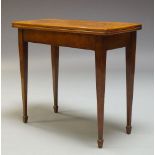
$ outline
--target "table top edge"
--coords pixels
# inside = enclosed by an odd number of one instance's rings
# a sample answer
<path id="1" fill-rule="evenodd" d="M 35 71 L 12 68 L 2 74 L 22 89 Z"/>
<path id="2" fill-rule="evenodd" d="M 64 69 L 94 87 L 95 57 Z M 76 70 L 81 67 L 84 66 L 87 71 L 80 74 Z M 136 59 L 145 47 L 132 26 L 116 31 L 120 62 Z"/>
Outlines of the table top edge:
<path id="1" fill-rule="evenodd" d="M 110 35 L 114 34 L 125 33 L 135 31 L 142 29 L 142 24 L 138 23 L 133 23 L 136 25 L 132 25 L 127 28 L 113 29 L 106 30 L 96 29 L 84 29 L 84 28 L 82 29 L 77 27 L 77 28 L 68 27 L 54 26 L 46 26 L 32 25 L 28 25 L 21 23 L 19 22 L 21 21 L 13 21 L 12 23 L 12 27 L 15 28 L 22 29 L 26 29 L 30 30 L 29 29 L 35 30 L 50 31 L 64 32 L 77 33 L 87 34 L 100 35 Z"/>

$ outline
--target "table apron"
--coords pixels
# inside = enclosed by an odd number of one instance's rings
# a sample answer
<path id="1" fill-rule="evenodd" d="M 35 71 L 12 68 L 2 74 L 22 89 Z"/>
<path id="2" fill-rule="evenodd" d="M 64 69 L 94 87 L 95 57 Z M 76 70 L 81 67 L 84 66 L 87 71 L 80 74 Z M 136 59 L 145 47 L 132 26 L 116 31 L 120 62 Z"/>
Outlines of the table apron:
<path id="1" fill-rule="evenodd" d="M 109 50 L 117 48 L 126 47 L 128 43 L 130 36 L 131 33 L 124 33 L 112 35 L 105 36 L 101 36 L 86 34 L 71 33 L 65 32 L 59 32 L 47 31 L 23 29 L 23 40 L 26 42 L 40 43 L 45 44 L 49 44 L 59 46 L 69 47 L 85 49 L 91 50 L 95 50 L 96 44 L 100 44 L 102 45 L 104 49 Z"/>

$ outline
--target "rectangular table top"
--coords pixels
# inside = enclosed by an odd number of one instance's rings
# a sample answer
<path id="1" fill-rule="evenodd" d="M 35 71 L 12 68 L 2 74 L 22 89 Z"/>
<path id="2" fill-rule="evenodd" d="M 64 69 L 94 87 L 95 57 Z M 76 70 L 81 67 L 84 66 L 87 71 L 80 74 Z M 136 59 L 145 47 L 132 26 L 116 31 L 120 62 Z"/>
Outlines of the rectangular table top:
<path id="1" fill-rule="evenodd" d="M 62 32 L 81 33 L 87 34 L 102 35 L 110 35 L 115 34 L 128 32 L 135 31 L 141 29 L 142 25 L 137 23 L 116 22 L 98 21 L 77 20 L 71 20 L 53 19 L 41 19 L 37 20 L 32 20 L 18 21 L 14 21 L 12 24 L 13 27 L 21 29 L 25 29 L 44 30 Z"/>

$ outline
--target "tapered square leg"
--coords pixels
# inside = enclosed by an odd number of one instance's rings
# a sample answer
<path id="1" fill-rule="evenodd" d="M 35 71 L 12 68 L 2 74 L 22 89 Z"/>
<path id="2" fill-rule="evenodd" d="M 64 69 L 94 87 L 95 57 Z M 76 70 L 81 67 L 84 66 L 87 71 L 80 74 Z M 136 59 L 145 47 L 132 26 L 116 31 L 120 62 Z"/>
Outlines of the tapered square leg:
<path id="1" fill-rule="evenodd" d="M 28 75 L 28 43 L 23 41 L 23 31 L 19 29 L 18 32 L 18 38 L 19 50 L 20 66 L 21 81 L 22 91 L 23 108 L 23 122 L 26 123 L 27 123 L 28 119 L 27 112 L 27 91 Z"/>
<path id="2" fill-rule="evenodd" d="M 105 85 L 106 69 L 106 50 L 105 50 L 102 48 L 96 48 L 95 55 L 96 71 L 96 83 L 97 99 L 97 112 L 98 128 L 98 141 L 97 139 L 98 147 L 101 148 L 102 148 L 103 144 L 103 135 L 104 119 L 104 103 L 105 89 Z"/>
<path id="3" fill-rule="evenodd" d="M 136 32 L 132 32 L 130 35 L 130 39 L 128 44 L 126 48 L 126 79 L 127 95 L 127 120 L 126 133 L 129 134 L 131 133 L 132 126 L 131 125 L 132 113 L 132 109 L 133 93 L 134 81 L 135 65 L 136 48 Z"/>
<path id="4" fill-rule="evenodd" d="M 52 46 L 51 44 L 51 52 L 52 66 L 53 83 L 53 87 L 54 99 L 54 104 L 53 109 L 54 107 L 54 112 L 57 113 L 58 111 L 58 79 L 59 65 L 59 47 L 57 46 Z"/>

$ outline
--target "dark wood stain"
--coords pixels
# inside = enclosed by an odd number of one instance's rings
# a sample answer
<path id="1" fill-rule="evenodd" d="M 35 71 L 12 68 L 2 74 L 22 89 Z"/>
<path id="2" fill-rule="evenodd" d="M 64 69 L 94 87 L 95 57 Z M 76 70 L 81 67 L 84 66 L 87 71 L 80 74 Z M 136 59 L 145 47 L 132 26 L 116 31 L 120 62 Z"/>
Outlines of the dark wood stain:
<path id="1" fill-rule="evenodd" d="M 53 20 L 41 20 L 37 21 L 32 21 L 26 22 L 22 21 L 17 22 L 13 22 L 13 27 L 18 28 L 18 37 L 20 65 L 21 79 L 22 88 L 23 110 L 23 120 L 26 124 L 28 119 L 27 110 L 27 96 L 28 74 L 28 42 L 47 44 L 51 45 L 52 74 L 53 78 L 54 107 L 54 110 L 57 114 L 58 110 L 58 83 L 59 61 L 59 46 L 63 46 L 70 47 L 93 50 L 95 53 L 96 75 L 96 82 L 97 104 L 97 109 L 98 131 L 98 147 L 102 149 L 103 143 L 104 114 L 105 83 L 106 71 L 106 56 L 108 50 L 122 47 L 126 47 L 126 75 L 127 97 L 127 123 L 126 130 L 127 134 L 131 134 L 131 124 L 132 106 L 133 94 L 134 80 L 135 66 L 136 44 L 136 36 L 137 30 L 141 28 L 141 25 L 137 24 L 130 23 L 126 24 L 122 23 L 110 23 L 104 26 L 104 22 L 98 23 L 90 22 L 76 21 L 57 21 L 58 25 L 57 27 L 53 21 Z M 72 25 L 68 25 L 67 26 L 68 22 L 72 23 Z M 98 26 L 94 27 L 96 23 Z"/>
<path id="2" fill-rule="evenodd" d="M 52 68 L 53 82 L 53 86 L 54 100 L 54 104 L 53 109 L 54 107 L 54 112 L 57 113 L 58 111 L 58 78 L 59 62 L 59 46 L 55 46 L 51 45 L 51 52 Z"/>

